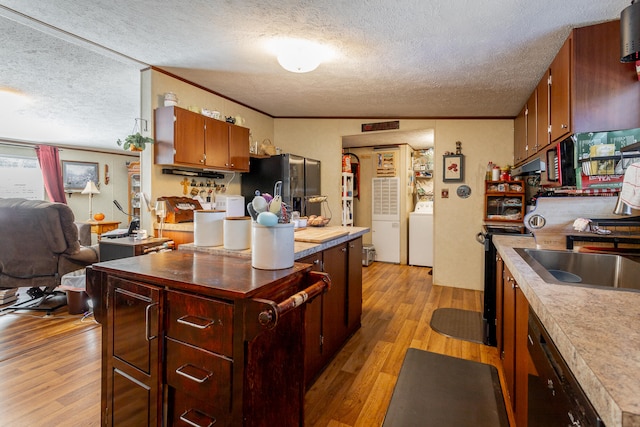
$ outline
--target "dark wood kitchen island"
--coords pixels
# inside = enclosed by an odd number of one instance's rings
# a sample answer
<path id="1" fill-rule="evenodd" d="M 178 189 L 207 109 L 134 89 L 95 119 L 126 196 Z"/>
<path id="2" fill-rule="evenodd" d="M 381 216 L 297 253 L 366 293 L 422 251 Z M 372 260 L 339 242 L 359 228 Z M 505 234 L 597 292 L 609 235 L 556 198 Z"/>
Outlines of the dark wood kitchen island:
<path id="1" fill-rule="evenodd" d="M 171 425 L 264 426 L 268 425 L 303 426 L 304 372 L 304 304 L 328 289 L 331 281 L 325 273 L 311 271 L 311 264 L 295 264 L 292 268 L 281 270 L 260 270 L 252 268 L 250 259 L 175 251 L 94 264 L 87 272 L 87 289 L 93 300 L 95 317 L 102 325 L 102 425 Z"/>

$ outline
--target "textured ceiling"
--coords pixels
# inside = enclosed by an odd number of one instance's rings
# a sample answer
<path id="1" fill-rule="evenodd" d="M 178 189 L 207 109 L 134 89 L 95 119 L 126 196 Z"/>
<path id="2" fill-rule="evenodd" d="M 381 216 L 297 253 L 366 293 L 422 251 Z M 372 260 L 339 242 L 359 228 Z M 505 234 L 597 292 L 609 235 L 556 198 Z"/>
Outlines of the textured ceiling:
<path id="1" fill-rule="evenodd" d="M 52 3 L 33 0 L 0 0 L 0 87 L 8 86 L 26 93 L 33 100 L 28 106 L 0 105 L 0 138 L 73 144 L 114 149 L 114 140 L 130 132 L 139 111 L 139 70 L 151 64 L 275 117 L 396 117 L 515 117 L 572 28 L 617 18 L 630 0 L 568 0 L 560 2 L 549 0 L 401 0 L 393 2 L 374 0 L 299 1 L 287 0 L 210 1 L 96 0 L 58 0 Z M 274 38 L 287 36 L 311 39 L 335 48 L 336 56 L 312 73 L 294 74 L 283 70 L 265 46 Z M 15 126 L 19 118 L 28 118 L 33 126 Z"/>

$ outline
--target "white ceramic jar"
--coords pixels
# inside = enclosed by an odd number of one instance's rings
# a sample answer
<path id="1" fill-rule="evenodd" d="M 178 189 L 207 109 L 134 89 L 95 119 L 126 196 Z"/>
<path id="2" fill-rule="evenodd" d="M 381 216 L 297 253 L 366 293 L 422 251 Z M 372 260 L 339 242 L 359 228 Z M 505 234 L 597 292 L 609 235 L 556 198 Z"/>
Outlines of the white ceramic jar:
<path id="1" fill-rule="evenodd" d="M 194 246 L 219 246 L 223 245 L 223 227 L 224 219 L 226 215 L 226 211 L 210 210 L 196 210 L 194 213 Z"/>
<path id="2" fill-rule="evenodd" d="M 251 247 L 251 218 L 247 216 L 242 217 L 226 217 L 224 220 L 224 230 L 223 234 L 224 248 L 230 250 L 244 250 Z"/>
<path id="3" fill-rule="evenodd" d="M 273 270 L 289 268 L 294 265 L 294 223 L 278 224 L 271 226 L 264 226 L 253 222 L 252 227 L 252 241 L 251 245 L 252 253 L 252 266 L 258 269 Z"/>

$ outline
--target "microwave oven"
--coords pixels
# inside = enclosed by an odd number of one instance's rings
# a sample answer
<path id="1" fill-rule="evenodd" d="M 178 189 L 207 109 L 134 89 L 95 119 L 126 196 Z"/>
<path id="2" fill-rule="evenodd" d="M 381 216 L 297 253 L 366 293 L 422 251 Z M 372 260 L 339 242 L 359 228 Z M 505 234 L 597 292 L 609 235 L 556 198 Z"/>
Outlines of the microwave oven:
<path id="1" fill-rule="evenodd" d="M 575 158 L 574 141 L 572 137 L 559 142 L 552 148 L 547 151 L 547 167 L 546 176 L 542 177 L 544 181 L 553 186 L 572 187 L 576 186 Z"/>

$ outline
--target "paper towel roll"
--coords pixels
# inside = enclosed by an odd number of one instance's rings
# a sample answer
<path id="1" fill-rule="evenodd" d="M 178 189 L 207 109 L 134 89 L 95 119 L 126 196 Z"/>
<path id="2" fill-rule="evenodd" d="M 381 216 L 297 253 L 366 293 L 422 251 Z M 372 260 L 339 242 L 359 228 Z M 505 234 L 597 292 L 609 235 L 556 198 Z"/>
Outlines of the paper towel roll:
<path id="1" fill-rule="evenodd" d="M 251 244 L 251 218 L 247 216 L 243 217 L 226 217 L 224 220 L 224 248 L 231 250 L 242 250 L 250 248 Z"/>
<path id="2" fill-rule="evenodd" d="M 272 226 L 264 226 L 256 223 L 252 223 L 252 267 L 259 269 L 272 270 L 291 268 L 294 264 L 294 227 L 293 223 L 279 224 Z"/>
<path id="3" fill-rule="evenodd" d="M 194 246 L 219 246 L 223 244 L 223 224 L 225 216 L 225 211 L 209 210 L 196 210 L 194 213 Z"/>

